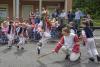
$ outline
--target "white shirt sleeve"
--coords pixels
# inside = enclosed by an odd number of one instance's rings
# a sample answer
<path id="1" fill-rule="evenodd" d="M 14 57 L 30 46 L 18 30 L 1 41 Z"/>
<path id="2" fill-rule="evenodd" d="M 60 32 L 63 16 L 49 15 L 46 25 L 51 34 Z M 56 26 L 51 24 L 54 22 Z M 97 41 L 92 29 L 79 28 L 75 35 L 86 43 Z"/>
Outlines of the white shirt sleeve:
<path id="1" fill-rule="evenodd" d="M 43 22 L 41 20 L 39 24 L 37 25 L 42 27 L 43 26 Z"/>
<path id="2" fill-rule="evenodd" d="M 82 36 L 86 37 L 85 31 L 83 29 L 81 33 L 82 35 Z"/>
<path id="3" fill-rule="evenodd" d="M 71 28 L 70 33 L 74 33 L 75 35 L 75 31 L 72 29 Z"/>

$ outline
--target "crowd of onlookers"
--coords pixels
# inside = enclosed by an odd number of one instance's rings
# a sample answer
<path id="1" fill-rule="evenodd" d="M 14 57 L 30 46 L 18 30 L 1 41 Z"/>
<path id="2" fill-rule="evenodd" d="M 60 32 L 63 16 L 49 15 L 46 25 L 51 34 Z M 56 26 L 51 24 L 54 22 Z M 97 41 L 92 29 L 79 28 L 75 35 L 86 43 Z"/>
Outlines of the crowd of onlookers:
<path id="1" fill-rule="evenodd" d="M 61 32 L 62 28 L 66 26 L 67 25 L 71 28 L 71 32 L 74 33 L 79 34 L 79 30 L 81 25 L 81 21 L 85 21 L 90 24 L 89 25 L 89 26 L 93 26 L 93 23 L 91 18 L 89 14 L 85 14 L 80 10 L 77 8 L 76 12 L 72 12 L 71 10 L 67 12 L 66 12 L 63 10 L 55 9 L 51 14 L 48 9 L 43 8 L 42 11 L 41 18 L 40 15 L 39 11 L 37 8 L 33 13 L 33 11 L 29 13 L 31 14 L 27 15 L 30 17 L 25 20 L 21 19 L 23 18 L 18 18 L 12 19 L 8 17 L 6 18 L 4 22 L 1 23 L 0 30 L 0 43 L 7 43 L 8 39 L 7 37 L 8 31 L 9 22 L 11 22 L 12 20 L 15 31 L 13 32 L 15 33 L 17 32 L 17 28 L 21 26 L 27 30 L 27 38 L 31 40 L 36 41 L 40 40 L 42 37 L 42 33 L 44 32 L 49 33 L 47 34 L 51 36 L 50 37 L 54 38 L 58 38 L 62 36 Z"/>
<path id="2" fill-rule="evenodd" d="M 80 59 L 81 54 L 80 47 L 80 42 L 82 42 L 82 45 L 86 46 L 88 52 L 90 56 L 89 55 L 89 60 L 94 62 L 96 57 L 98 62 L 100 62 L 100 57 L 95 45 L 94 37 L 93 32 L 94 31 L 93 26 L 93 21 L 91 17 L 87 12 L 87 14 L 83 13 L 80 9 L 77 8 L 75 12 L 70 11 L 66 12 L 64 10 L 56 9 L 52 12 L 49 12 L 49 10 L 44 8 L 43 7 L 41 14 L 40 14 L 38 9 L 34 10 L 36 11 L 31 11 L 29 15 L 26 16 L 30 17 L 24 20 L 22 18 L 18 18 L 12 19 L 8 17 L 0 24 L 0 44 L 8 44 L 8 48 L 12 48 L 13 45 L 17 47 L 18 51 L 20 49 L 24 49 L 24 46 L 26 42 L 30 41 L 34 42 L 35 40 L 37 43 L 37 48 L 38 54 L 40 54 L 41 48 L 44 44 L 49 38 L 58 39 L 59 37 L 60 41 L 57 44 L 56 48 L 51 52 L 54 53 L 58 53 L 61 47 L 63 51 L 64 50 L 65 53 L 68 53 L 65 58 L 66 59 L 70 58 L 71 61 L 77 61 L 75 60 Z M 14 45 L 15 44 L 17 45 Z"/>
<path id="3" fill-rule="evenodd" d="M 60 40 L 57 44 L 56 48 L 51 52 L 54 53 L 58 53 L 60 49 L 61 48 L 67 54 L 65 58 L 66 59 L 70 58 L 71 61 L 75 61 L 79 59 L 80 59 L 81 54 L 80 47 L 80 40 L 82 43 L 82 45 L 86 46 L 88 52 L 90 56 L 89 55 L 89 60 L 94 62 L 96 57 L 98 62 L 100 62 L 100 57 L 95 45 L 94 37 L 93 32 L 94 31 L 93 26 L 93 20 L 92 20 L 90 15 L 88 14 L 83 13 L 82 11 L 77 8 L 75 12 L 70 11 L 66 12 L 63 10 L 55 9 L 54 12 L 49 12 L 49 10 L 44 8 L 43 8 L 41 14 L 40 14 L 38 9 L 35 9 L 37 10 L 33 12 L 33 11 L 27 16 L 30 17 L 24 20 L 22 18 L 18 18 L 12 19 L 8 17 L 0 24 L 0 44 L 8 44 L 8 48 L 12 48 L 13 45 L 16 44 L 17 49 L 24 49 L 24 47 L 25 43 L 29 41 L 30 39 L 32 42 L 36 41 L 38 46 L 37 48 L 38 52 L 39 55 L 40 53 L 41 48 L 44 43 L 44 42 L 50 38 L 56 39 L 60 38 Z M 50 52 L 49 54 L 51 54 Z"/>

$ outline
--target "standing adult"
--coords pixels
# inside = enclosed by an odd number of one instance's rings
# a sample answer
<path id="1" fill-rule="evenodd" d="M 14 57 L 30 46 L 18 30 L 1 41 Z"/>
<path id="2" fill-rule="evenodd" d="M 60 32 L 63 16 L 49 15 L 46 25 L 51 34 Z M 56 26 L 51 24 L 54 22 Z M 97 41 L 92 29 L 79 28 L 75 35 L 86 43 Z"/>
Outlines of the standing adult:
<path id="1" fill-rule="evenodd" d="M 79 29 L 81 17 L 82 16 L 82 12 L 77 8 L 75 14 L 75 20 L 76 28 Z"/>
<path id="2" fill-rule="evenodd" d="M 72 22 L 74 18 L 74 13 L 73 15 L 72 11 L 68 11 L 67 17 L 68 19 L 68 23 Z"/>

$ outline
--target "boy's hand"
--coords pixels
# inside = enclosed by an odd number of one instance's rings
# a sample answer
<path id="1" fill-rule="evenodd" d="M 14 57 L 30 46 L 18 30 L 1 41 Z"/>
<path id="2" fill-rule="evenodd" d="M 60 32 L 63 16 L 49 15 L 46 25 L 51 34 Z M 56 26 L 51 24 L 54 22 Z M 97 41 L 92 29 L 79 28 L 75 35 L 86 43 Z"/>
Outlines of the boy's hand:
<path id="1" fill-rule="evenodd" d="M 55 53 L 55 50 L 52 50 L 52 53 Z"/>

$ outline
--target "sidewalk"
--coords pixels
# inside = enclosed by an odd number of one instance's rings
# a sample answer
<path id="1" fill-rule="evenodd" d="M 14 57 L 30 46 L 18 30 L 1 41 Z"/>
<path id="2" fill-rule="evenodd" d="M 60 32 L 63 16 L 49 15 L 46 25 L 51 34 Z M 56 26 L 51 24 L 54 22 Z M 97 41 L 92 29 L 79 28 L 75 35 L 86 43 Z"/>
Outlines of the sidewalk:
<path id="1" fill-rule="evenodd" d="M 94 32 L 94 36 L 100 36 L 100 30 L 95 30 Z"/>

